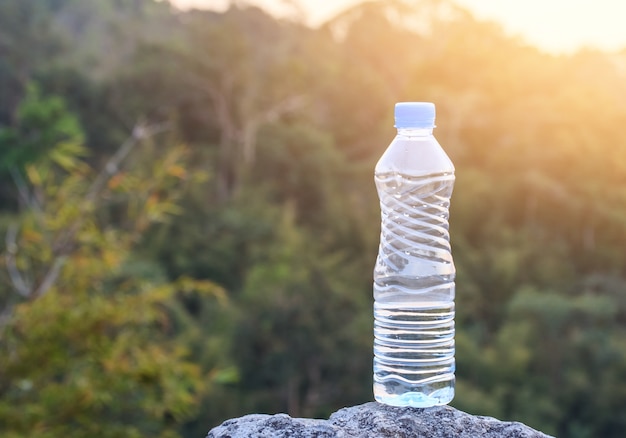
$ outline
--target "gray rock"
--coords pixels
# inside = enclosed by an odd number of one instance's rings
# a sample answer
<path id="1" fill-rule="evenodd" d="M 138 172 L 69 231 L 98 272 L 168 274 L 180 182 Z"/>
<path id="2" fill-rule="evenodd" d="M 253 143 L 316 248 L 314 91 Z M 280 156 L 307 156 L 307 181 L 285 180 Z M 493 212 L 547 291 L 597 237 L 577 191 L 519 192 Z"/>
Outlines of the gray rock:
<path id="1" fill-rule="evenodd" d="M 546 438 L 550 437 L 518 422 L 503 422 L 490 417 L 474 416 L 448 406 L 442 406 L 430 408 L 399 408 L 372 402 L 366 404 L 342 409 L 332 414 L 328 420 L 293 418 L 285 414 L 271 415 L 254 414 L 226 421 L 209 432 L 207 438 L 368 438 Z"/>

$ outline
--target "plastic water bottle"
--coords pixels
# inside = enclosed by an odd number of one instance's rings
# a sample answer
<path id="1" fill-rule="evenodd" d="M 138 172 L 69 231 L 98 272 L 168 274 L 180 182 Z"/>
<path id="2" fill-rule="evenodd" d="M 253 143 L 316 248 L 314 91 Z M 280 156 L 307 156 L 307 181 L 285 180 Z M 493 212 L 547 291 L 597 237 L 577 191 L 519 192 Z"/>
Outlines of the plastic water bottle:
<path id="1" fill-rule="evenodd" d="M 435 112 L 435 104 L 423 102 L 396 103 L 395 116 L 397 135 L 380 159 L 375 168 L 375 180 L 380 200 L 382 221 L 379 252 L 374 273 L 374 311 L 375 321 L 374 336 L 374 395 L 378 402 L 396 406 L 426 407 L 446 404 L 454 398 L 455 372 L 454 320 L 455 272 L 449 240 L 449 205 L 454 183 L 454 166 L 433 135 Z"/>

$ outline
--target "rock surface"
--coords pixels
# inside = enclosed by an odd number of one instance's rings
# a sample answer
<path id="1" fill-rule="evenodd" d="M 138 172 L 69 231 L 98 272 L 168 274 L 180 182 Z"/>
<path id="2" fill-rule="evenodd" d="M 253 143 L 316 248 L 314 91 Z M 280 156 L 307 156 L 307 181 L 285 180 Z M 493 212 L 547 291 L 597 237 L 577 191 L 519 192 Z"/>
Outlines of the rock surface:
<path id="1" fill-rule="evenodd" d="M 207 438 L 372 438 L 548 438 L 550 437 L 518 422 L 503 422 L 490 417 L 470 415 L 449 406 L 442 406 L 430 408 L 399 408 L 372 402 L 366 404 L 342 409 L 332 414 L 328 420 L 293 418 L 285 414 L 270 415 L 254 414 L 226 421 L 209 432 Z"/>

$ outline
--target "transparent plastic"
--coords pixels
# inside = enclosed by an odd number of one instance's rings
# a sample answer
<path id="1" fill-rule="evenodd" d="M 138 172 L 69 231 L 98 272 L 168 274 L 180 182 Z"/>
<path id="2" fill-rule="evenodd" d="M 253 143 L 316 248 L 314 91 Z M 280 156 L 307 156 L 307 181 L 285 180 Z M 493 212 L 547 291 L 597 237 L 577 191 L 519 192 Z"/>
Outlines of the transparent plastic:
<path id="1" fill-rule="evenodd" d="M 454 181 L 454 166 L 432 134 L 432 128 L 398 129 L 398 134 L 378 162 L 375 171 L 375 179 L 381 206 L 381 231 L 379 252 L 374 273 L 374 314 L 375 318 L 374 365 L 374 393 L 376 401 L 395 406 L 427 407 L 449 403 L 454 398 L 455 372 L 454 320 L 455 272 L 449 240 L 449 207 Z"/>

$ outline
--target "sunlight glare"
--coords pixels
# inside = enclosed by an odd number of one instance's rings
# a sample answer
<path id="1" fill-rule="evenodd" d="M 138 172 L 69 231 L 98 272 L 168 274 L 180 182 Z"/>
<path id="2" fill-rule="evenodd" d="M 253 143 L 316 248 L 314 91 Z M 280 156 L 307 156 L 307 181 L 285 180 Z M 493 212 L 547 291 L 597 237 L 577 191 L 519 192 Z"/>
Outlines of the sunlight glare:
<path id="1" fill-rule="evenodd" d="M 611 0 L 546 0 L 451 0 L 473 12 L 479 18 L 500 22 L 507 33 L 521 36 L 528 42 L 552 53 L 568 53 L 584 47 L 589 47 L 612 51 L 626 49 L 626 27 L 623 23 L 626 16 L 626 2 Z M 302 16 L 308 24 L 317 25 L 350 6 L 357 4 L 363 0 L 249 0 L 243 3 L 256 5 L 277 16 Z M 170 0 L 172 4 L 182 9 L 197 8 L 207 8 L 217 10 L 225 10 L 231 2 L 227 0 Z"/>

